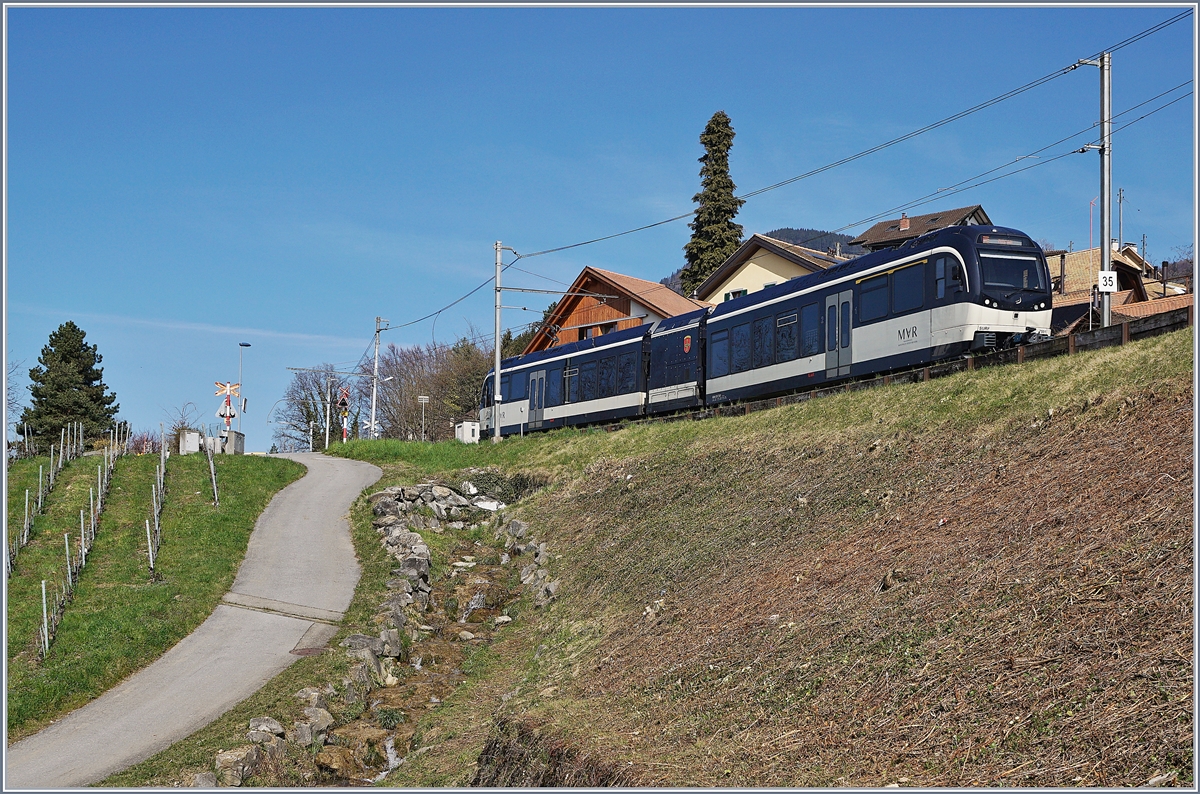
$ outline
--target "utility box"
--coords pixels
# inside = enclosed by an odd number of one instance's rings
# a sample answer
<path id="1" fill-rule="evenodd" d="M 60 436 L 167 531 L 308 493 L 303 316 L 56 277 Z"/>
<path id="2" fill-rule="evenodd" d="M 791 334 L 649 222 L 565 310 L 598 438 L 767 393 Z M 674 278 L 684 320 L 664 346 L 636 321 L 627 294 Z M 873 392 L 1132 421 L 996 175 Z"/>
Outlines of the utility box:
<path id="1" fill-rule="evenodd" d="M 473 444 L 479 442 L 479 436 L 480 422 L 466 421 L 455 425 L 455 437 L 459 442 Z"/>
<path id="2" fill-rule="evenodd" d="M 184 455 L 200 452 L 200 435 L 198 431 L 181 430 L 179 433 L 179 454 Z"/>
<path id="3" fill-rule="evenodd" d="M 222 447 L 222 452 L 226 454 L 231 454 L 240 455 L 244 454 L 244 434 L 229 429 L 226 433 Z"/>

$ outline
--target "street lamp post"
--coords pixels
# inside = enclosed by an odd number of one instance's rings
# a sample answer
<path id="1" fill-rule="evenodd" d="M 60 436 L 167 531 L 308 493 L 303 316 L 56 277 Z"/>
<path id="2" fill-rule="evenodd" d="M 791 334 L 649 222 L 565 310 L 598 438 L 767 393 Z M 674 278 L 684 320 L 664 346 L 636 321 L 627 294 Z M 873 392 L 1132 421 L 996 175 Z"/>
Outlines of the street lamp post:
<path id="1" fill-rule="evenodd" d="M 422 433 L 421 440 L 425 442 L 425 406 L 429 401 L 429 396 L 418 396 L 418 400 L 421 405 L 422 411 Z"/>
<path id="2" fill-rule="evenodd" d="M 242 378 L 242 349 L 251 347 L 251 344 L 246 342 L 239 342 L 239 372 L 238 376 L 239 388 L 242 394 L 243 412 L 246 401 L 244 393 L 244 388 L 241 388 Z M 240 434 L 241 415 L 242 411 L 238 413 L 238 431 Z"/>

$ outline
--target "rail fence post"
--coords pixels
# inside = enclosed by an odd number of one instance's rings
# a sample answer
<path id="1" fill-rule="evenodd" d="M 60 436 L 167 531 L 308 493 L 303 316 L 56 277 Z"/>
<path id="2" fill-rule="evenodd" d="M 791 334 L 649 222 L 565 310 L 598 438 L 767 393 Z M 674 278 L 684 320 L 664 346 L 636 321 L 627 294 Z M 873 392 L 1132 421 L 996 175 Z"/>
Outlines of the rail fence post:
<path id="1" fill-rule="evenodd" d="M 154 572 L 154 551 L 149 519 L 145 521 L 146 527 L 146 534 L 148 546 L 149 558 L 149 563 L 151 572 Z"/>
<path id="2" fill-rule="evenodd" d="M 41 580 L 42 601 L 43 615 L 43 634 L 42 638 L 43 642 L 43 657 L 48 656 L 49 642 L 49 628 L 46 589 L 46 580 Z"/>
<path id="3" fill-rule="evenodd" d="M 37 511 L 40 513 L 42 509 L 43 501 L 43 465 L 39 464 L 38 496 Z"/>
<path id="4" fill-rule="evenodd" d="M 71 557 L 69 547 L 69 533 L 64 533 L 64 539 L 66 554 L 66 562 L 67 580 L 69 586 L 72 582 Z"/>
<path id="5" fill-rule="evenodd" d="M 84 511 L 81 509 L 80 516 L 81 555 L 81 569 L 86 564 L 87 538 L 85 524 Z"/>

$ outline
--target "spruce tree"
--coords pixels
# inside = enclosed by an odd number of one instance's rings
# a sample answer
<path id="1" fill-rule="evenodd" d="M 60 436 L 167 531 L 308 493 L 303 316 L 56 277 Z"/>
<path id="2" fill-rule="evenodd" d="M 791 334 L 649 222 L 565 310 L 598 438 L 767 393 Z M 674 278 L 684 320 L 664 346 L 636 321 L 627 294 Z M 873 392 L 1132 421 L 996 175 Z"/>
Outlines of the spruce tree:
<path id="1" fill-rule="evenodd" d="M 22 428 L 27 424 L 32 439 L 43 439 L 56 442 L 61 428 L 72 422 L 82 422 L 86 438 L 98 436 L 110 429 L 119 409 L 115 393 L 107 392 L 102 379 L 103 370 L 98 366 L 102 359 L 97 346 L 86 344 L 84 331 L 71 321 L 67 321 L 50 335 L 48 343 L 42 350 L 38 366 L 29 371 L 31 403 L 23 412 L 21 419 Z"/>
<path id="2" fill-rule="evenodd" d="M 722 111 L 717 111 L 710 120 L 699 139 L 706 152 L 698 161 L 703 165 L 700 171 L 702 190 L 692 198 L 698 204 L 694 219 L 689 225 L 694 234 L 684 248 L 687 264 L 682 273 L 682 283 L 685 295 L 689 295 L 740 246 L 743 228 L 732 221 L 745 200 L 735 197 L 736 187 L 729 174 L 729 153 L 735 134 L 728 116 Z"/>

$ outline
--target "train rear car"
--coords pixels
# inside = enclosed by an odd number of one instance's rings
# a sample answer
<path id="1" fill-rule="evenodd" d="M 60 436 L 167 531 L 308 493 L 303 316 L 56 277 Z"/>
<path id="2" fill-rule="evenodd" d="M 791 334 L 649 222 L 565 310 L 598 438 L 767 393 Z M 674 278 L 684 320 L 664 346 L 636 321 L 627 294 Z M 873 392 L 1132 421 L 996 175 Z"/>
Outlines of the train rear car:
<path id="1" fill-rule="evenodd" d="M 602 335 L 501 362 L 501 400 L 499 409 L 501 435 L 510 435 L 539 430 L 640 416 L 645 410 L 645 389 L 644 350 L 650 325 Z M 488 373 L 481 392 L 480 411 L 481 434 L 490 436 L 492 424 L 492 373 Z"/>

